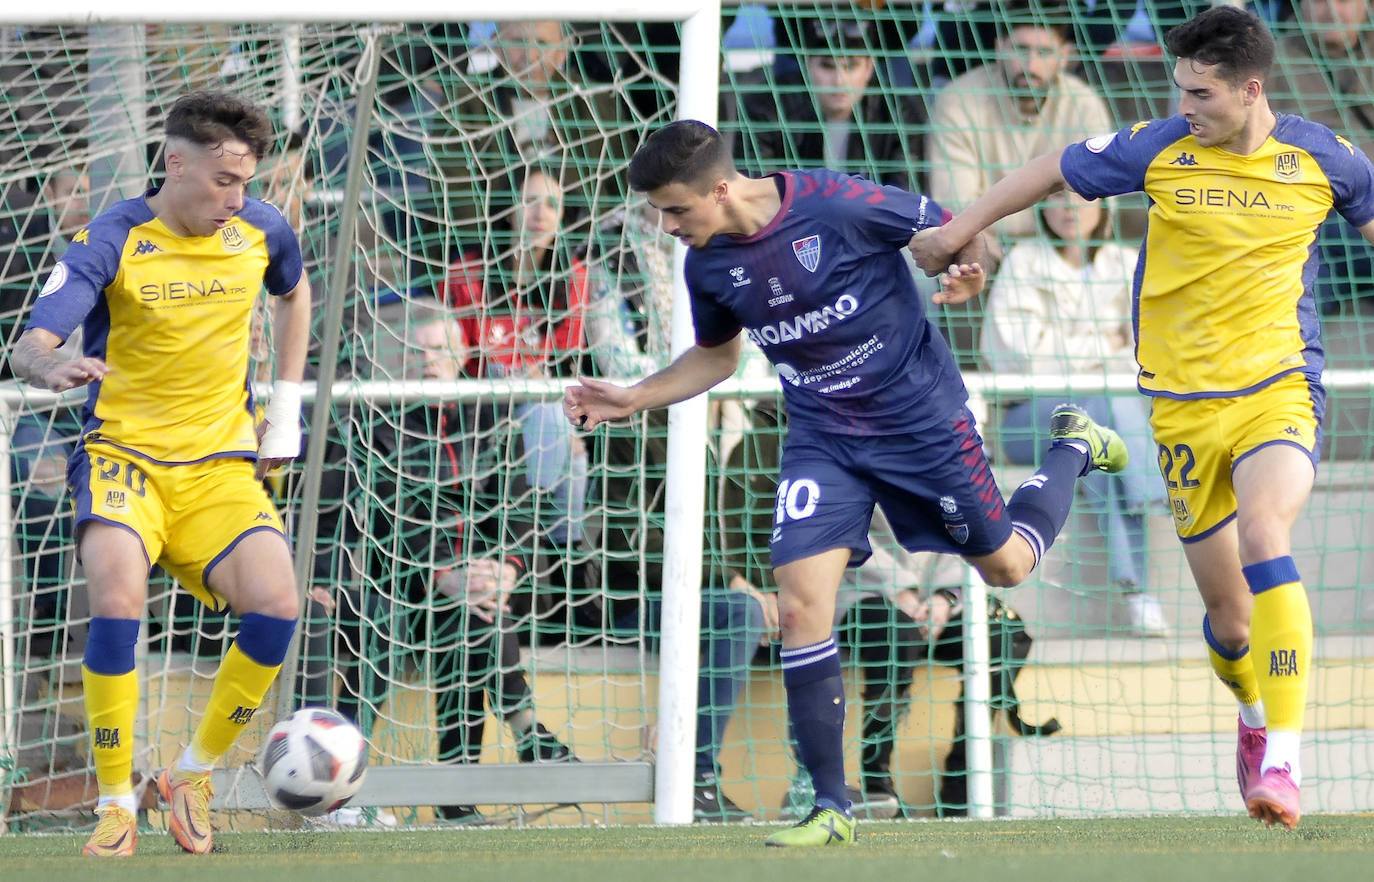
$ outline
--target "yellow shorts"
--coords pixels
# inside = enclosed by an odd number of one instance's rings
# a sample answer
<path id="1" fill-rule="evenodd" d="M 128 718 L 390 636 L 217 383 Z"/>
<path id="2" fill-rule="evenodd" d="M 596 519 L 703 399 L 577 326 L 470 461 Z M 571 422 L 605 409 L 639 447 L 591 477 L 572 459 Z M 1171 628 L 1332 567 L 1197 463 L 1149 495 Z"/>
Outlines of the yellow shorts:
<path id="1" fill-rule="evenodd" d="M 1157 397 L 1152 399 L 1151 423 L 1160 469 L 1164 477 L 1178 535 L 1185 542 L 1201 540 L 1234 519 L 1238 507 L 1231 478 L 1235 464 L 1250 453 L 1272 444 L 1289 444 L 1306 451 L 1316 465 L 1321 394 L 1315 398 L 1306 376 L 1295 372 L 1254 393 L 1237 397 L 1178 400 Z"/>
<path id="2" fill-rule="evenodd" d="M 71 458 L 67 474 L 78 526 L 92 520 L 125 528 L 141 540 L 150 566 L 160 563 L 183 587 L 217 612 L 225 608 L 226 601 L 207 587 L 208 572 L 245 536 L 263 529 L 285 536 L 282 522 L 264 487 L 255 477 L 253 463 L 240 458 L 219 458 L 186 465 L 159 464 L 102 443 L 81 444 Z"/>

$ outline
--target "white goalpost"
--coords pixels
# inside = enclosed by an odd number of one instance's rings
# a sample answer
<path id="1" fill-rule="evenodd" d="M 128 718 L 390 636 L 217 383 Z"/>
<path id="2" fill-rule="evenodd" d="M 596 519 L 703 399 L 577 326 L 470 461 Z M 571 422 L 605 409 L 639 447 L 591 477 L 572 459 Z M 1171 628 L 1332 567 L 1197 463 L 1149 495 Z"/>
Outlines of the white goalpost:
<path id="1" fill-rule="evenodd" d="M 103 78 L 91 86 L 90 112 L 103 112 L 92 174 L 96 208 L 140 190 L 147 176 L 141 154 L 148 140 L 144 27 L 155 20 L 159 25 L 251 24 L 276 30 L 284 75 L 268 97 L 289 126 L 301 116 L 300 24 L 375 21 L 381 12 L 388 23 L 540 19 L 681 23 L 681 75 L 676 94 L 676 115 L 714 122 L 717 105 L 720 3 L 670 1 L 654 5 L 516 0 L 498 7 L 468 3 L 404 2 L 380 10 L 374 2 L 349 2 L 295 6 L 252 0 L 223 10 L 127 3 L 58 2 L 38 8 L 10 8 L 0 15 L 0 25 L 22 28 L 75 27 L 90 28 L 94 72 L 98 56 Z M 375 767 L 356 803 L 363 805 L 407 805 L 460 800 L 475 803 L 540 802 L 558 803 L 653 802 L 655 821 L 686 824 L 691 818 L 698 601 L 701 573 L 701 531 L 668 531 L 655 762 L 578 763 L 558 767 L 427 766 L 423 768 Z M 671 523 L 702 523 L 705 432 L 705 400 L 682 404 L 672 410 L 672 462 L 667 507 Z M 343 383 L 333 389 L 334 401 L 421 398 L 450 401 L 472 400 L 495 394 L 517 400 L 558 397 L 561 385 L 470 381 L 457 387 L 411 389 L 388 383 L 379 388 Z M 322 364 L 334 363 L 339 345 L 344 293 L 354 258 L 343 246 L 332 267 L 320 348 Z M 18 689 L 13 615 L 1 614 L 4 732 L 0 755 L 17 742 Z M 361 178 L 361 146 L 367 138 L 366 124 L 357 126 L 341 202 L 339 236 L 346 243 L 355 231 Z M 306 460 L 304 499 L 296 540 L 305 549 L 313 546 L 313 508 L 318 499 L 318 471 L 324 433 L 316 430 Z M 232 772 L 218 779 L 221 807 L 259 808 L 267 805 L 251 777 Z M 378 31 L 368 37 L 356 84 L 364 109 L 374 89 Z M 4 426 L 12 426 L 15 411 L 52 403 L 33 391 L 5 391 Z M 12 610 L 12 557 L 0 554 L 0 610 Z M 691 344 L 690 320 L 683 295 L 673 323 L 674 348 Z M 309 555 L 302 553 L 298 567 L 303 592 L 308 584 Z M 315 429 L 323 428 L 328 411 L 316 406 Z M 289 708 L 289 690 L 282 689 L 277 711 Z M 284 670 L 287 683 L 295 671 Z"/>
<path id="2" fill-rule="evenodd" d="M 695 342 L 683 272 L 684 250 L 624 179 L 630 155 L 647 133 L 678 117 L 711 121 L 730 139 L 742 172 L 811 166 L 797 145 L 834 135 L 818 121 L 782 120 L 784 107 L 820 107 L 805 51 L 874 55 L 874 93 L 891 118 L 859 120 L 848 135 L 885 154 L 861 174 L 903 171 L 915 190 L 937 170 L 925 148 L 939 125 L 908 106 L 937 99 L 934 61 L 985 63 L 988 46 L 932 44 L 942 4 L 764 3 L 772 22 L 742 37 L 736 0 L 570 0 L 245 3 L 223 7 L 57 0 L 0 14 L 0 371 L 44 280 L 82 220 L 157 181 L 162 119 L 176 96 L 207 86 L 239 92 L 270 111 L 279 141 L 252 185 L 296 226 L 316 299 L 306 391 L 307 447 L 270 485 L 284 516 L 302 597 L 302 623 L 274 690 L 216 774 L 216 828 L 253 830 L 301 822 L 267 810 L 253 758 L 272 721 L 304 705 L 330 704 L 357 721 L 372 744 L 367 782 L 352 804 L 372 824 L 388 809 L 407 827 L 471 816 L 488 823 L 691 823 L 703 771 L 697 749 L 699 679 L 720 674 L 709 639 L 730 637 L 736 700 L 707 781 L 764 821 L 794 820 L 810 786 L 794 754 L 775 647 L 711 607 L 738 573 L 765 591 L 782 418 L 779 380 L 750 366 L 699 398 L 589 433 L 537 434 L 572 375 L 630 382 L 668 363 Z M 1235 703 L 1210 669 L 1199 629 L 1203 611 L 1162 489 L 1139 510 L 1141 573 L 1168 626 L 1144 637 L 1130 626 L 1119 548 L 1079 497 L 1063 533 L 1024 586 L 995 591 L 956 558 L 952 575 L 891 568 L 887 588 L 963 587 L 960 642 L 911 635 L 896 615 L 873 626 L 889 653 L 878 659 L 857 615 L 836 624 L 846 679 L 845 781 L 863 787 L 889 772 L 901 817 L 1047 817 L 1234 810 Z M 96 793 L 82 721 L 80 669 L 87 613 L 62 478 L 86 392 L 44 393 L 0 373 L 0 826 L 21 832 L 87 823 Z M 1311 599 L 1316 639 L 1304 798 L 1307 811 L 1358 811 L 1374 798 L 1374 686 L 1370 685 L 1374 466 L 1374 310 L 1323 311 L 1328 403 L 1317 483 L 1292 545 Z M 189 738 L 235 624 L 202 608 L 155 567 L 139 646 L 135 773 L 154 774 Z M 1135 377 L 1107 368 L 1049 376 L 995 372 L 978 358 L 979 303 L 928 309 L 959 361 L 1003 496 L 1035 471 L 1009 462 L 1000 422 L 1013 405 L 1052 396 L 1137 396 Z M 1168 103 L 1169 79 L 1158 57 L 1082 57 L 1081 73 L 1123 113 Z M 524 564 L 508 603 L 485 629 L 459 589 L 441 590 L 441 574 L 496 548 Z M 535 365 L 478 354 L 499 319 L 525 344 L 579 315 L 569 357 Z M 531 273 L 520 218 L 533 174 L 558 185 L 553 256 Z M 412 332 L 437 312 L 461 326 L 454 381 L 427 376 Z M 844 46 L 802 47 L 811 18 L 858 20 Z M 998 649 L 998 601 L 1036 642 L 1023 659 Z M 1134 246 L 1143 211 L 1122 203 L 1108 237 Z M 249 382 L 270 383 L 270 323 L 264 323 Z M 1003 4 L 980 4 L 957 24 L 994 24 Z M 511 24 L 551 21 L 557 35 L 520 34 Z M 1028 719 L 1064 722 L 1052 738 L 1008 712 Z M 1351 279 L 1352 299 L 1374 279 Z"/>

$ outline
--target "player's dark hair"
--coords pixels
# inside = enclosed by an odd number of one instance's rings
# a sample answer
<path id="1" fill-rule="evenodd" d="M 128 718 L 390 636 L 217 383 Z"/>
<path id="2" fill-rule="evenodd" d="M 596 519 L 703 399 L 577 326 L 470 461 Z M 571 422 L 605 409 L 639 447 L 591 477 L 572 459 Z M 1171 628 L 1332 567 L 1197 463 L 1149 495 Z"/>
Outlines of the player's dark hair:
<path id="1" fill-rule="evenodd" d="M 1219 75 L 1234 87 L 1253 77 L 1262 81 L 1266 79 L 1274 63 L 1276 50 L 1274 38 L 1262 20 L 1251 12 L 1229 6 L 1216 6 L 1169 30 L 1165 39 L 1167 49 L 1178 59 L 1187 59 L 1208 65 L 1216 65 Z"/>
<path id="2" fill-rule="evenodd" d="M 257 159 L 261 160 L 270 151 L 273 141 L 271 121 L 265 111 L 251 102 L 231 93 L 207 90 L 199 90 L 188 93 L 177 100 L 168 113 L 165 126 L 167 137 L 181 138 L 203 147 L 214 147 L 229 140 L 239 140 L 246 144 Z"/>
<path id="3" fill-rule="evenodd" d="M 679 120 L 660 128 L 647 138 L 631 159 L 628 171 L 629 184 L 634 191 L 648 192 L 676 182 L 699 190 L 705 191 L 718 180 L 735 174 L 735 166 L 728 144 L 714 128 L 697 120 Z"/>

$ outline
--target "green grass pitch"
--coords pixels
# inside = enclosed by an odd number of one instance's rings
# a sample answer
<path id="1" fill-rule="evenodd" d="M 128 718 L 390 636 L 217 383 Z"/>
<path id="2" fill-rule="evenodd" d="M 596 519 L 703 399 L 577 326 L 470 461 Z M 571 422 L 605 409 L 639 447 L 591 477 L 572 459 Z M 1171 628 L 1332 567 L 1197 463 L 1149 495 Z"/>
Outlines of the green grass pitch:
<path id="1" fill-rule="evenodd" d="M 1244 817 L 1165 817 L 1071 820 L 862 823 L 855 847 L 802 850 L 768 849 L 761 843 L 769 827 L 569 827 L 522 829 L 466 829 L 372 832 L 219 833 L 214 854 L 198 858 L 182 854 L 166 833 L 144 833 L 134 858 L 96 862 L 79 856 L 83 835 L 0 835 L 0 877 L 9 882 L 20 880 L 176 880 L 256 882 L 343 882 L 356 879 L 383 882 L 518 880 L 525 882 L 590 882 L 708 880 L 715 882 L 914 880 L 921 882 L 1071 882 L 1286 880 L 1293 882 L 1374 878 L 1374 814 L 1306 817 L 1297 831 L 1266 829 Z"/>

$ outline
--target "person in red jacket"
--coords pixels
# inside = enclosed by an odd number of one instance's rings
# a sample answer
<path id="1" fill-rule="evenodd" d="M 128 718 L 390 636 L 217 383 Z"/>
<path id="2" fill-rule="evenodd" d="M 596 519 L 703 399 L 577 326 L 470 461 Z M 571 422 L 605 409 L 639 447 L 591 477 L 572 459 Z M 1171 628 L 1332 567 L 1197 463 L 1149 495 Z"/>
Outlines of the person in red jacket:
<path id="1" fill-rule="evenodd" d="M 516 203 L 507 211 L 494 211 L 489 251 L 466 251 L 440 285 L 439 298 L 453 307 L 471 352 L 464 371 L 472 377 L 575 377 L 585 351 L 584 326 L 588 294 L 587 268 L 564 231 L 570 219 L 564 200 L 565 189 L 554 166 L 528 166 L 517 172 L 512 187 Z M 536 518 L 543 534 L 557 546 L 574 546 L 582 537 L 581 522 L 585 504 L 587 455 L 583 440 L 572 432 L 561 412 L 559 401 L 524 402 L 516 408 L 524 446 L 528 482 L 535 492 Z"/>

